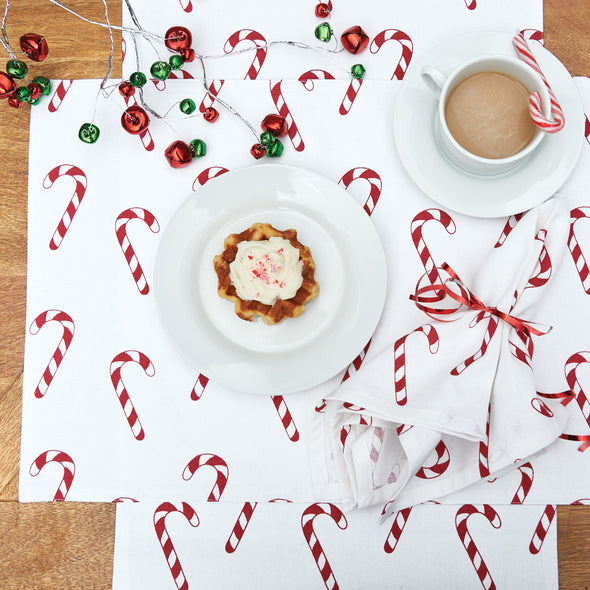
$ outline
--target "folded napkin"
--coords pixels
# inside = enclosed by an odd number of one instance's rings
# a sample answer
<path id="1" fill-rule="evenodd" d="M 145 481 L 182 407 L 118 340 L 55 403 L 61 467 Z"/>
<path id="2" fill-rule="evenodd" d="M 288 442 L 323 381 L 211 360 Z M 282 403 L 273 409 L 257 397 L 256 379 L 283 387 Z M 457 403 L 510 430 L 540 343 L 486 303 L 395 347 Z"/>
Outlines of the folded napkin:
<path id="1" fill-rule="evenodd" d="M 569 216 L 565 200 L 555 197 L 525 214 L 509 218 L 504 230 L 474 277 L 463 277 L 451 268 L 429 268 L 423 277 L 416 277 L 418 287 L 412 297 L 425 313 L 423 322 L 368 362 L 325 399 L 315 414 L 314 476 L 319 495 L 337 490 L 345 506 L 365 506 L 386 502 L 388 512 L 438 498 L 513 465 L 550 444 L 562 433 L 569 411 L 557 401 L 538 398 L 531 363 L 535 340 L 549 330 L 550 317 L 536 318 L 535 305 L 551 287 L 551 279 L 566 248 Z M 448 302 L 453 304 L 455 310 L 440 311 Z M 455 301 L 452 292 L 467 304 Z"/>

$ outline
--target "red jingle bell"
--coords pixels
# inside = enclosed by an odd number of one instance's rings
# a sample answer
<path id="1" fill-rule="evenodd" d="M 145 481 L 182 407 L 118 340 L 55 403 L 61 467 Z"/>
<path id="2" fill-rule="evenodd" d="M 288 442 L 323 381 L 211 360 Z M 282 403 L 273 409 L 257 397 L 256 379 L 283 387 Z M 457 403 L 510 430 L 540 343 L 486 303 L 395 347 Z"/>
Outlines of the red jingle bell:
<path id="1" fill-rule="evenodd" d="M 191 163 L 193 156 L 189 145 L 179 139 L 168 146 L 165 151 L 165 156 L 170 166 L 176 169 L 185 167 Z"/>
<path id="2" fill-rule="evenodd" d="M 25 103 L 19 100 L 14 96 L 10 96 L 7 101 L 9 106 L 15 108 L 21 108 Z"/>
<path id="3" fill-rule="evenodd" d="M 359 53 L 365 50 L 369 42 L 369 37 L 360 26 L 353 26 L 345 31 L 341 36 L 341 41 L 344 48 L 349 52 L 353 54 Z"/>
<path id="4" fill-rule="evenodd" d="M 134 105 L 127 108 L 123 113 L 121 119 L 121 123 L 124 129 L 130 134 L 135 135 L 140 133 L 148 127 L 150 121 L 147 113 L 143 108 L 138 105 Z"/>
<path id="5" fill-rule="evenodd" d="M 191 48 L 192 42 L 192 35 L 189 29 L 181 26 L 173 26 L 166 31 L 165 38 L 165 46 L 172 51 L 180 53 L 182 50 Z"/>
<path id="6" fill-rule="evenodd" d="M 15 80 L 7 74 L 0 71 L 0 98 L 6 98 L 12 95 L 15 91 L 17 87 Z"/>
<path id="7" fill-rule="evenodd" d="M 118 88 L 119 92 L 123 97 L 128 99 L 135 94 L 135 87 L 128 81 L 124 81 L 119 84 Z"/>
<path id="8" fill-rule="evenodd" d="M 315 15 L 320 18 L 326 18 L 330 15 L 331 11 L 331 7 L 330 4 L 325 3 L 321 3 L 317 4 L 315 8 Z"/>
<path id="9" fill-rule="evenodd" d="M 34 101 L 40 98 L 42 94 L 42 88 L 37 84 L 33 82 L 32 82 L 27 85 L 29 89 L 31 94 L 30 95 L 30 101 Z"/>
<path id="10" fill-rule="evenodd" d="M 257 160 L 263 158 L 266 154 L 266 147 L 259 143 L 257 143 L 252 146 L 250 150 L 251 155 Z"/>
<path id="11" fill-rule="evenodd" d="M 195 57 L 195 53 L 193 49 L 189 47 L 190 48 L 181 49 L 179 52 L 185 63 L 189 63 L 193 61 Z"/>
<path id="12" fill-rule="evenodd" d="M 261 128 L 265 131 L 271 132 L 273 136 L 277 137 L 286 135 L 287 131 L 285 118 L 277 114 L 271 113 L 264 117 L 261 123 Z"/>
<path id="13" fill-rule="evenodd" d="M 19 40 L 21 50 L 32 60 L 38 62 L 44 61 L 49 52 L 48 44 L 43 36 L 35 33 L 28 33 L 21 36 Z"/>
<path id="14" fill-rule="evenodd" d="M 203 117 L 206 121 L 211 123 L 216 121 L 219 116 L 219 112 L 213 107 L 207 107 L 203 113 Z"/>

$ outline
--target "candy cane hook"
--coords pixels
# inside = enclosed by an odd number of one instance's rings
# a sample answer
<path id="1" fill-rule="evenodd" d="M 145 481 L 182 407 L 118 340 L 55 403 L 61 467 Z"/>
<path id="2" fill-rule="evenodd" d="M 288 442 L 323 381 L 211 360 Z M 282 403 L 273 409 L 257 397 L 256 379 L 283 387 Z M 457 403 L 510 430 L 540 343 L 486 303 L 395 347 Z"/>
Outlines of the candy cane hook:
<path id="1" fill-rule="evenodd" d="M 508 218 L 500 236 L 494 247 L 495 248 L 501 247 L 505 242 L 507 238 L 512 231 L 515 227 L 518 222 L 524 215 L 524 213 L 517 213 L 519 214 L 510 215 Z"/>
<path id="2" fill-rule="evenodd" d="M 478 549 L 469 533 L 467 524 L 468 518 L 474 514 L 482 514 L 496 530 L 501 526 L 501 520 L 494 508 L 488 505 L 479 506 L 469 505 L 464 505 L 456 512 L 455 523 L 457 533 L 466 551 L 482 585 L 485 590 L 491 590 L 496 588 L 495 584 L 489 571 Z"/>
<path id="3" fill-rule="evenodd" d="M 520 484 L 514 496 L 511 501 L 511 504 L 523 504 L 532 486 L 534 478 L 534 470 L 532 465 L 529 461 L 519 466 L 518 470 L 521 474 L 521 479 Z"/>
<path id="4" fill-rule="evenodd" d="M 585 206 L 576 208 L 570 211 L 570 227 L 568 239 L 568 247 L 575 265 L 578 275 L 582 283 L 583 288 L 586 293 L 590 295 L 590 269 L 583 252 L 576 237 L 574 226 L 577 221 L 584 218 L 590 218 L 590 207 Z"/>
<path id="5" fill-rule="evenodd" d="M 209 181 L 229 171 L 228 169 L 223 167 L 217 166 L 212 166 L 214 167 L 209 167 L 200 172 L 197 177 L 193 183 L 192 188 L 193 191 L 197 190 L 198 187 L 201 187 Z"/>
<path id="6" fill-rule="evenodd" d="M 117 239 L 133 277 L 136 285 L 140 293 L 144 295 L 148 294 L 150 289 L 142 268 L 127 235 L 127 224 L 134 219 L 138 219 L 144 222 L 148 227 L 152 233 L 158 233 L 160 228 L 159 224 L 154 215 L 144 208 L 138 207 L 134 207 L 125 210 L 117 217 L 115 225 L 115 231 Z"/>
<path id="7" fill-rule="evenodd" d="M 376 54 L 386 42 L 392 40 L 399 43 L 402 50 L 400 58 L 395 68 L 391 79 L 403 80 L 413 55 L 413 43 L 410 37 L 403 31 L 396 29 L 386 29 L 375 36 L 370 46 L 370 52 Z"/>
<path id="8" fill-rule="evenodd" d="M 137 363 L 148 377 L 153 377 L 155 373 L 155 369 L 149 358 L 142 352 L 135 350 L 129 350 L 120 353 L 113 358 L 110 365 L 110 374 L 112 383 L 121 406 L 129 426 L 133 435 L 136 440 L 143 440 L 145 437 L 145 433 L 138 416 L 122 378 L 121 373 L 122 368 L 128 363 Z"/>
<path id="9" fill-rule="evenodd" d="M 187 503 L 183 502 L 176 504 L 169 502 L 164 502 L 155 509 L 153 520 L 154 528 L 159 542 L 161 546 L 172 576 L 178 590 L 188 590 L 189 586 L 179 559 L 167 530 L 165 522 L 168 515 L 177 512 L 183 515 L 190 525 L 194 528 L 199 527 L 199 519 L 197 514 L 193 508 Z"/>
<path id="10" fill-rule="evenodd" d="M 256 48 L 254 57 L 252 63 L 247 71 L 244 79 L 249 80 L 253 80 L 257 78 L 266 58 L 267 52 L 267 42 L 264 36 L 252 29 L 243 29 L 235 32 L 228 38 L 224 46 L 224 52 L 230 55 L 241 42 L 246 41 L 253 43 Z"/>
<path id="11" fill-rule="evenodd" d="M 51 239 L 49 245 L 50 249 L 55 250 L 60 246 L 84 197 L 87 187 L 87 178 L 85 173 L 78 167 L 74 165 L 64 164 L 53 168 L 45 177 L 43 181 L 43 187 L 47 189 L 51 188 L 56 180 L 61 177 L 71 177 L 75 182 L 75 186 L 73 194 Z"/>
<path id="12" fill-rule="evenodd" d="M 379 200 L 382 190 L 382 181 L 380 175 L 375 171 L 371 169 L 363 167 L 356 167 L 346 172 L 339 181 L 339 184 L 342 184 L 347 191 L 352 183 L 359 179 L 366 181 L 368 183 L 369 193 L 363 207 L 366 213 L 371 216 Z"/>
<path id="13" fill-rule="evenodd" d="M 61 325 L 62 329 L 62 335 L 58 344 L 34 392 L 35 398 L 42 398 L 46 393 L 65 355 L 71 344 L 74 335 L 75 325 L 70 315 L 60 310 L 50 309 L 39 314 L 33 321 L 29 329 L 31 334 L 36 335 L 43 326 L 49 322 L 55 321 Z"/>
<path id="14" fill-rule="evenodd" d="M 75 475 L 75 465 L 70 455 L 62 451 L 56 450 L 49 450 L 40 454 L 33 462 L 30 467 L 29 472 L 31 476 L 36 477 L 46 464 L 53 462 L 60 464 L 63 469 L 63 475 L 56 492 L 52 501 L 56 502 L 60 502 L 64 501 L 71 486 Z"/>
<path id="15" fill-rule="evenodd" d="M 228 481 L 229 473 L 229 469 L 226 462 L 220 457 L 214 454 L 203 453 L 196 456 L 188 463 L 183 472 L 182 476 L 185 481 L 190 480 L 198 469 L 204 466 L 211 466 L 215 471 L 216 475 L 216 479 L 211 491 L 207 499 L 210 503 L 219 501 Z"/>
<path id="16" fill-rule="evenodd" d="M 326 515 L 330 517 L 341 530 L 347 529 L 348 523 L 346 518 L 340 509 L 334 505 L 329 503 L 315 503 L 305 509 L 302 515 L 301 521 L 301 525 L 304 536 L 310 549 L 327 590 L 337 590 L 339 587 L 326 555 L 315 533 L 314 526 L 314 519 L 320 515 Z"/>
<path id="17" fill-rule="evenodd" d="M 449 451 L 445 443 L 441 440 L 434 449 L 436 456 L 435 462 L 431 465 L 422 467 L 416 472 L 416 476 L 423 479 L 433 479 L 439 477 L 444 474 L 449 467 L 451 460 Z"/>
<path id="18" fill-rule="evenodd" d="M 583 389 L 577 376 L 577 371 L 580 365 L 590 362 L 590 351 L 581 351 L 570 356 L 567 360 L 564 368 L 566 380 L 570 389 L 574 392 L 579 407 L 589 427 L 590 427 L 590 403 L 586 394 Z"/>

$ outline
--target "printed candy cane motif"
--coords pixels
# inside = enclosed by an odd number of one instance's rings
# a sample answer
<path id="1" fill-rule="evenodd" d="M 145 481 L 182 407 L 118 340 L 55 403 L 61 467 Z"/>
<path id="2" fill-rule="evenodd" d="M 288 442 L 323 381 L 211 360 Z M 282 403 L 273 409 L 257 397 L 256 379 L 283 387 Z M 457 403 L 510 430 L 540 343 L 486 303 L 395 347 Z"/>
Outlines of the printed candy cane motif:
<path id="1" fill-rule="evenodd" d="M 345 447 L 347 438 L 351 431 L 352 426 L 356 424 L 364 426 L 372 426 L 372 417 L 367 417 L 361 414 L 360 414 L 347 418 L 348 422 L 341 427 L 340 434 L 340 442 L 343 450 Z"/>
<path id="2" fill-rule="evenodd" d="M 400 470 L 399 464 L 395 464 L 392 468 L 386 479 L 381 483 L 377 483 L 375 480 L 375 474 L 378 460 L 384 443 L 385 431 L 383 427 L 374 427 L 372 430 L 371 447 L 369 456 L 371 461 L 371 473 L 373 490 L 376 490 L 397 481 L 399 476 Z"/>
<path id="3" fill-rule="evenodd" d="M 278 111 L 279 115 L 285 119 L 287 130 L 287 134 L 290 139 L 292 144 L 296 151 L 300 151 L 304 150 L 305 145 L 300 133 L 282 93 L 281 85 L 281 81 L 276 82 L 270 81 L 270 91 L 271 97 Z"/>
<path id="4" fill-rule="evenodd" d="M 494 246 L 496 248 L 497 248 L 503 245 L 507 238 L 514 228 L 518 222 L 524 215 L 524 213 L 519 213 L 514 215 L 509 216 L 503 229 L 500 237 Z"/>
<path id="5" fill-rule="evenodd" d="M 284 429 L 289 439 L 293 442 L 299 441 L 299 433 L 292 416 L 283 396 L 281 395 L 272 395 L 271 398 L 281 420 Z"/>
<path id="6" fill-rule="evenodd" d="M 138 207 L 134 207 L 125 210 L 116 218 L 115 229 L 116 236 L 139 292 L 143 295 L 148 294 L 150 289 L 148 283 L 138 259 L 127 235 L 127 224 L 134 219 L 138 219 L 144 222 L 153 233 L 157 233 L 160 229 L 159 224 L 154 215 L 144 208 Z"/>
<path id="7" fill-rule="evenodd" d="M 444 442 L 441 440 L 435 448 L 436 458 L 435 463 L 429 466 L 423 466 L 416 472 L 416 476 L 423 479 L 433 479 L 439 477 L 446 472 L 450 464 L 450 454 L 448 449 Z"/>
<path id="8" fill-rule="evenodd" d="M 70 455 L 62 451 L 56 450 L 49 450 L 40 454 L 32 463 L 29 470 L 30 475 L 34 477 L 38 475 L 45 465 L 52 462 L 59 463 L 63 468 L 63 475 L 56 492 L 52 501 L 57 502 L 65 501 L 66 497 L 74 479 L 75 471 L 75 465 Z"/>
<path id="9" fill-rule="evenodd" d="M 468 531 L 467 521 L 471 515 L 480 514 L 487 518 L 491 525 L 497 529 L 501 526 L 501 520 L 494 508 L 488 505 L 479 506 L 471 505 L 463 505 L 457 512 L 455 519 L 455 524 L 457 533 L 468 555 L 482 585 L 485 590 L 491 590 L 496 588 L 495 584 L 489 571 L 478 549 Z"/>
<path id="10" fill-rule="evenodd" d="M 196 456 L 188 463 L 183 472 L 182 476 L 185 481 L 190 480 L 198 469 L 204 466 L 210 466 L 215 470 L 216 476 L 216 480 L 212 489 L 207 499 L 210 503 L 219 501 L 228 481 L 229 473 L 229 469 L 226 462 L 220 457 L 214 454 L 203 453 Z"/>
<path id="11" fill-rule="evenodd" d="M 199 519 L 197 514 L 193 508 L 187 503 L 183 502 L 176 504 L 169 502 L 164 502 L 158 506 L 154 512 L 153 521 L 155 531 L 176 586 L 180 590 L 188 590 L 189 585 L 171 539 L 168 533 L 165 522 L 168 515 L 177 512 L 183 515 L 191 526 L 195 528 L 199 526 Z"/>
<path id="12" fill-rule="evenodd" d="M 229 171 L 228 169 L 223 167 L 217 166 L 213 166 L 205 169 L 199 173 L 192 186 L 192 190 L 195 191 L 198 187 L 202 186 L 211 179 L 221 175 Z"/>
<path id="13" fill-rule="evenodd" d="M 511 504 L 523 504 L 532 486 L 534 477 L 534 470 L 532 465 L 529 461 L 519 466 L 518 469 L 521 474 L 521 482 L 514 496 L 511 501 Z"/>
<path id="14" fill-rule="evenodd" d="M 361 352 L 349 365 L 346 370 L 342 378 L 341 383 L 344 383 L 349 377 L 360 369 L 365 358 L 371 343 L 371 338 Z"/>
<path id="15" fill-rule="evenodd" d="M 585 119 L 585 126 L 584 135 L 588 143 L 590 144 L 590 120 L 586 114 Z"/>
<path id="16" fill-rule="evenodd" d="M 479 447 L 478 463 L 480 475 L 482 479 L 487 477 L 490 475 L 489 462 L 489 441 L 490 423 L 491 405 L 488 405 L 488 411 L 486 425 L 486 437 L 485 442 L 481 441 L 480 440 Z"/>
<path id="17" fill-rule="evenodd" d="M 257 502 L 245 502 L 237 519 L 225 546 L 225 551 L 228 553 L 233 553 L 237 548 L 253 515 L 254 510 L 257 506 Z"/>
<path id="18" fill-rule="evenodd" d="M 477 1 L 475 0 L 464 0 L 466 6 L 468 10 L 474 10 L 477 6 Z"/>
<path id="19" fill-rule="evenodd" d="M 405 527 L 410 514 L 412 510 L 412 507 L 408 507 L 396 512 L 392 525 L 384 544 L 384 551 L 389 554 L 393 552 L 397 545 Z M 384 514 L 386 510 L 386 506 L 382 512 Z"/>
<path id="20" fill-rule="evenodd" d="M 348 527 L 347 519 L 341 510 L 333 504 L 320 502 L 311 505 L 304 510 L 301 520 L 301 525 L 304 536 L 310 549 L 327 590 L 337 590 L 339 587 L 331 567 L 322 547 L 314 531 L 314 521 L 317 516 L 322 515 L 326 515 L 330 517 L 342 531 Z"/>
<path id="21" fill-rule="evenodd" d="M 314 89 L 314 84 L 313 80 L 322 80 L 335 79 L 335 77 L 331 74 L 325 70 L 319 69 L 313 69 L 305 72 L 298 78 L 298 81 L 301 82 L 306 90 L 311 91 Z"/>
<path id="22" fill-rule="evenodd" d="M 540 399 L 538 397 L 534 397 L 531 401 L 531 405 L 535 411 L 542 415 L 546 417 L 553 417 L 554 415 L 553 411 Z"/>
<path id="23" fill-rule="evenodd" d="M 74 335 L 75 325 L 70 315 L 63 311 L 55 309 L 50 309 L 39 314 L 33 321 L 29 329 L 31 334 L 36 335 L 46 323 L 54 321 L 59 323 L 62 327 L 62 335 L 58 344 L 34 392 L 35 398 L 42 398 L 46 393 L 65 355 L 71 344 Z"/>
<path id="24" fill-rule="evenodd" d="M 520 58 L 535 71 L 542 79 L 549 94 L 551 109 L 550 119 L 546 118 L 541 109 L 541 102 L 539 93 L 535 92 L 529 96 L 529 112 L 536 125 L 548 133 L 553 133 L 559 131 L 564 127 L 565 121 L 563 111 L 530 48 L 523 34 L 521 32 L 513 38 L 513 44 Z"/>
<path id="25" fill-rule="evenodd" d="M 430 324 L 419 327 L 397 340 L 394 345 L 394 371 L 395 393 L 396 402 L 400 405 L 405 405 L 407 401 L 406 376 L 406 361 L 405 352 L 407 339 L 412 334 L 419 332 L 423 333 L 427 339 L 430 353 L 435 355 L 439 347 L 439 337 L 435 327 Z"/>
<path id="26" fill-rule="evenodd" d="M 356 167 L 346 172 L 338 182 L 343 185 L 345 189 L 348 189 L 352 183 L 358 179 L 361 179 L 367 181 L 369 186 L 369 194 L 364 204 L 363 208 L 368 215 L 371 216 L 379 200 L 382 190 L 382 182 L 378 173 L 371 169 L 363 167 Z"/>
<path id="27" fill-rule="evenodd" d="M 224 84 L 224 80 L 212 80 L 205 95 L 200 104 L 199 109 L 201 113 L 204 113 L 206 109 L 210 108 L 215 104 L 215 100 L 222 88 Z"/>
<path id="28" fill-rule="evenodd" d="M 576 236 L 574 226 L 579 219 L 586 218 L 590 218 L 590 207 L 583 206 L 573 209 L 570 213 L 570 229 L 568 239 L 568 247 L 576 267 L 580 279 L 585 292 L 590 294 L 590 269 Z"/>
<path id="29" fill-rule="evenodd" d="M 363 80 L 359 79 L 353 78 L 350 82 L 345 94 L 345 95 L 339 108 L 340 115 L 345 115 L 349 113 L 359 93 L 362 86 Z"/>
<path id="30" fill-rule="evenodd" d="M 133 435 L 138 440 L 143 440 L 145 437 L 145 433 L 131 399 L 122 379 L 121 372 L 124 365 L 128 363 L 137 363 L 148 377 L 153 377 L 155 373 L 155 369 L 150 359 L 142 352 L 135 350 L 129 350 L 120 353 L 113 358 L 110 365 L 110 374 L 112 383 L 124 413 Z"/>
<path id="31" fill-rule="evenodd" d="M 466 359 L 451 370 L 450 375 L 457 376 L 459 375 L 475 362 L 484 356 L 491 340 L 494 335 L 499 323 L 499 319 L 492 315 L 488 315 L 486 328 L 481 346 L 473 355 Z M 484 312 L 479 312 L 470 327 L 472 327 L 484 319 L 487 314 Z"/>
<path id="32" fill-rule="evenodd" d="M 552 272 L 552 264 L 551 259 L 545 245 L 547 230 L 543 229 L 540 229 L 534 239 L 542 243 L 537 266 L 533 274 L 529 280 L 525 288 L 536 288 L 545 285 L 550 279 Z"/>
<path id="33" fill-rule="evenodd" d="M 111 501 L 114 503 L 138 503 L 140 502 L 136 499 L 129 497 L 121 496 Z"/>
<path id="34" fill-rule="evenodd" d="M 198 376 L 196 381 L 191 391 L 190 395 L 190 399 L 194 401 L 198 401 L 202 396 L 209 381 L 209 378 L 204 375 L 201 372 Z"/>
<path id="35" fill-rule="evenodd" d="M 417 214 L 413 219 L 410 227 L 411 237 L 424 268 L 430 284 L 434 285 L 443 282 L 439 274 L 439 271 L 429 250 L 423 236 L 424 225 L 430 221 L 435 221 L 442 225 L 448 234 L 454 234 L 456 230 L 455 223 L 449 214 L 439 209 L 432 208 L 423 211 Z"/>
<path id="36" fill-rule="evenodd" d="M 515 335 L 509 339 L 509 344 L 512 355 L 525 364 L 530 367 L 532 366 L 532 358 L 534 350 L 534 343 L 532 337 L 528 331 L 522 330 L 514 330 Z"/>
<path id="37" fill-rule="evenodd" d="M 519 32 L 521 32 L 525 39 L 530 40 L 536 41 L 542 45 L 544 44 L 544 36 L 543 32 L 537 29 L 523 29 Z"/>
<path id="38" fill-rule="evenodd" d="M 542 515 L 536 527 L 529 545 L 529 550 L 531 554 L 538 554 L 541 549 L 556 513 L 556 507 L 552 505 L 547 505 L 544 510 Z"/>
<path id="39" fill-rule="evenodd" d="M 67 164 L 54 167 L 46 176 L 43 181 L 43 188 L 50 189 L 58 178 L 67 177 L 72 178 L 75 182 L 75 188 L 73 194 L 59 223 L 49 243 L 50 249 L 55 250 L 60 246 L 68 230 L 84 196 L 87 188 L 87 176 L 78 166 Z"/>
<path id="40" fill-rule="evenodd" d="M 171 71 L 167 79 L 194 79 L 194 76 L 189 72 L 183 69 L 182 69 L 175 71 Z"/>
<path id="41" fill-rule="evenodd" d="M 413 43 L 410 37 L 403 31 L 396 29 L 386 29 L 375 36 L 370 46 L 370 52 L 376 54 L 386 42 L 393 40 L 400 44 L 402 49 L 401 56 L 396 66 L 391 79 L 403 80 L 413 55 Z"/>
<path id="42" fill-rule="evenodd" d="M 74 81 L 70 79 L 60 81 L 53 95 L 48 106 L 48 110 L 53 113 L 57 111 L 61 105 L 67 93 L 70 89 Z"/>
<path id="43" fill-rule="evenodd" d="M 252 43 L 256 46 L 255 54 L 252 62 L 246 74 L 244 79 L 248 80 L 252 80 L 256 79 L 265 61 L 267 52 L 267 42 L 263 35 L 251 29 L 243 29 L 235 32 L 228 38 L 224 46 L 224 52 L 228 54 L 232 53 L 239 44 L 243 41 L 248 41 Z"/>
<path id="44" fill-rule="evenodd" d="M 566 380 L 570 388 L 575 395 L 578 404 L 584 418 L 590 427 L 590 403 L 586 394 L 582 388 L 577 376 L 577 371 L 580 365 L 590 362 L 590 352 L 586 351 L 581 351 L 570 356 L 567 360 L 564 368 Z"/>
<path id="45" fill-rule="evenodd" d="M 181 7 L 182 8 L 184 12 L 188 13 L 192 12 L 193 8 L 193 6 L 191 0 L 179 0 Z"/>

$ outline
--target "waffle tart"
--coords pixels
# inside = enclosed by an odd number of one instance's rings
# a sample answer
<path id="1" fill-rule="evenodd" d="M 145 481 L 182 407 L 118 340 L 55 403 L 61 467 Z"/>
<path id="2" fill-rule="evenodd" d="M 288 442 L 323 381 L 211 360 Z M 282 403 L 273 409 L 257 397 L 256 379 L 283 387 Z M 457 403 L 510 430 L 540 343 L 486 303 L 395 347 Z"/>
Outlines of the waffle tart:
<path id="1" fill-rule="evenodd" d="M 319 295 L 319 285 L 314 278 L 315 264 L 309 248 L 300 243 L 297 239 L 297 233 L 295 229 L 278 230 L 268 223 L 256 223 L 240 233 L 230 234 L 224 241 L 224 249 L 222 253 L 214 257 L 214 268 L 218 278 L 218 293 L 221 297 L 234 302 L 236 315 L 244 320 L 252 321 L 259 315 L 266 325 L 276 325 L 285 318 L 294 318 L 300 316 L 305 310 L 306 303 Z M 248 299 L 239 295 L 230 275 L 231 270 L 230 266 L 235 261 L 238 254 L 239 244 L 243 242 L 258 242 L 270 240 L 272 238 L 281 238 L 287 241 L 291 246 L 299 251 L 299 259 L 298 263 L 302 280 L 294 295 L 284 298 L 278 297 L 274 302 L 265 303 L 253 297 Z"/>

